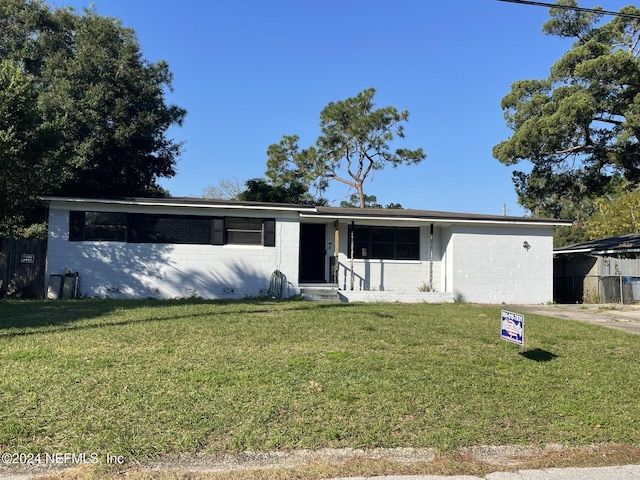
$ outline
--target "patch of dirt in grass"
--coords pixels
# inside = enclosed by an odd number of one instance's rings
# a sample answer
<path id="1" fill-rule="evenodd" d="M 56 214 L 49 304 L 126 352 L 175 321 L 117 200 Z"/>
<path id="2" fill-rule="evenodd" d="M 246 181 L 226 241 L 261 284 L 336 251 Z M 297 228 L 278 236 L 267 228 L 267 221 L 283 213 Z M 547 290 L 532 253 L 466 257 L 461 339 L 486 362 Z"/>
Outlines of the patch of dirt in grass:
<path id="1" fill-rule="evenodd" d="M 485 475 L 493 472 L 558 467 L 589 467 L 640 464 L 640 445 L 614 445 L 608 444 L 583 447 L 565 447 L 560 445 L 532 446 L 480 446 L 467 448 L 453 452 L 439 453 L 432 449 L 406 448 L 384 449 L 361 449 L 345 448 L 341 449 L 297 450 L 285 452 L 245 452 L 240 454 L 208 455 L 202 454 L 167 456 L 154 460 L 127 463 L 116 470 L 110 470 L 105 467 L 82 466 L 64 470 L 44 472 L 36 469 L 13 471 L 0 468 L 0 479 L 19 474 L 24 478 L 43 480 L 117 479 L 125 478 L 133 480 L 184 480 L 189 479 L 220 480 L 315 480 L 361 476 L 404 475 Z"/>
<path id="2" fill-rule="evenodd" d="M 152 470 L 169 470 L 180 464 L 180 470 L 187 470 L 208 471 L 252 470 L 274 468 L 293 468 L 306 465 L 322 463 L 331 464 L 341 464 L 358 460 L 385 461 L 400 463 L 431 462 L 436 459 L 436 452 L 431 449 L 401 448 L 389 449 L 355 449 L 351 448 L 333 449 L 326 448 L 317 450 L 297 450 L 282 452 L 246 452 L 236 455 L 224 455 L 217 457 L 202 455 L 172 457 L 165 457 L 160 462 L 147 464 L 143 467 Z"/>

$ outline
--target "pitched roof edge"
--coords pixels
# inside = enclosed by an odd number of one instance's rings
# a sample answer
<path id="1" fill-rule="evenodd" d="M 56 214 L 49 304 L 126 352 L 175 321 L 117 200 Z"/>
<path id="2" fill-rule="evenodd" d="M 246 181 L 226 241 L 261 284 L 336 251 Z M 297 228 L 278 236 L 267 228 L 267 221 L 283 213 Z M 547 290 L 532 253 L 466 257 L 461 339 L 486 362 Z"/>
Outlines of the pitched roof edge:
<path id="1" fill-rule="evenodd" d="M 425 221 L 449 221 L 462 223 L 469 222 L 479 223 L 536 224 L 548 226 L 567 226 L 573 223 L 569 221 L 545 218 L 505 216 L 496 215 L 480 214 L 457 212 L 448 212 L 412 209 L 370 209 L 331 207 L 317 207 L 317 214 L 311 214 L 308 216 L 325 216 L 329 217 L 333 216 L 350 219 L 367 218 L 372 218 L 388 220 L 394 220 L 401 219 Z"/>
<path id="2" fill-rule="evenodd" d="M 217 207 L 234 209 L 262 209 L 300 211 L 315 211 L 315 207 L 302 205 L 278 203 L 254 202 L 248 201 L 226 200 L 186 197 L 151 198 L 147 197 L 104 197 L 98 198 L 80 197 L 43 196 L 41 200 L 49 202 L 57 202 L 81 204 L 93 204 L 97 203 L 102 204 L 129 205 L 154 206 L 167 206 L 196 207 L 205 208 L 214 206 Z"/>
<path id="3" fill-rule="evenodd" d="M 402 219 L 424 221 L 442 221 L 462 223 L 470 222 L 479 223 L 524 224 L 534 224 L 544 226 L 552 226 L 571 225 L 570 221 L 545 218 L 507 216 L 454 212 L 448 212 L 412 209 L 347 208 L 277 203 L 211 199 L 188 197 L 151 198 L 147 197 L 96 197 L 44 196 L 39 199 L 48 202 L 57 202 L 77 204 L 108 204 L 123 205 L 201 207 L 199 208 L 216 207 L 234 209 L 247 209 L 296 211 L 305 217 L 336 217 L 348 219 L 369 218 L 383 220 L 397 220 Z"/>

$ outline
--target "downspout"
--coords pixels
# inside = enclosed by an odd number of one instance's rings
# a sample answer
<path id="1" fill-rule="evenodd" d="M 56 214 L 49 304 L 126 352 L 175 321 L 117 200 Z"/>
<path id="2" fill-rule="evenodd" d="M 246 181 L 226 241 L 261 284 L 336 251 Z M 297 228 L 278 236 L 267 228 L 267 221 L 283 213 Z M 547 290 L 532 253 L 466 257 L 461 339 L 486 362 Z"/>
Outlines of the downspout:
<path id="1" fill-rule="evenodd" d="M 431 291 L 433 291 L 433 245 L 434 229 L 434 225 L 432 222 L 430 225 L 430 249 L 429 278 L 429 286 Z"/>
<path id="2" fill-rule="evenodd" d="M 354 272 L 354 250 L 355 252 L 354 237 L 355 223 L 352 219 L 351 225 L 350 240 L 351 240 L 350 253 L 350 268 L 351 272 L 350 283 L 350 290 L 354 290 L 355 273 Z"/>

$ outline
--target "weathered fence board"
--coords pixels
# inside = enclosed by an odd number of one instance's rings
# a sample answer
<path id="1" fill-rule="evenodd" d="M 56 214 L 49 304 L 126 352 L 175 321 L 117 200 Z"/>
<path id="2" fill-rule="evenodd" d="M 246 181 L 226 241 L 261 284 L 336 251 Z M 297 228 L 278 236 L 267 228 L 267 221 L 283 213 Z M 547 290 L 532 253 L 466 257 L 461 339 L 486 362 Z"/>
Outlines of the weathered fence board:
<path id="1" fill-rule="evenodd" d="M 8 297 L 17 298 L 43 298 L 45 289 L 46 240 L 26 239 L 0 239 L 0 298 Z"/>

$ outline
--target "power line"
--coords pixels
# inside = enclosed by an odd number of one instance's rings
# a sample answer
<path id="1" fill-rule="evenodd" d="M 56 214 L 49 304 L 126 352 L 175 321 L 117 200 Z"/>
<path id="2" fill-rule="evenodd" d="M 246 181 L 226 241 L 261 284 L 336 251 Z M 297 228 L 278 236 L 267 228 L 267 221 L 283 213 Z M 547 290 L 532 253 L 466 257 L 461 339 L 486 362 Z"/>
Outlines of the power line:
<path id="1" fill-rule="evenodd" d="M 525 0 L 496 0 L 498 1 L 535 6 L 540 6 L 544 7 L 561 9 L 579 11 L 588 12 L 606 15 L 610 15 L 623 17 L 636 19 L 640 19 L 640 14 L 635 14 L 619 12 L 609 11 L 605 10 L 564 5 Z"/>

